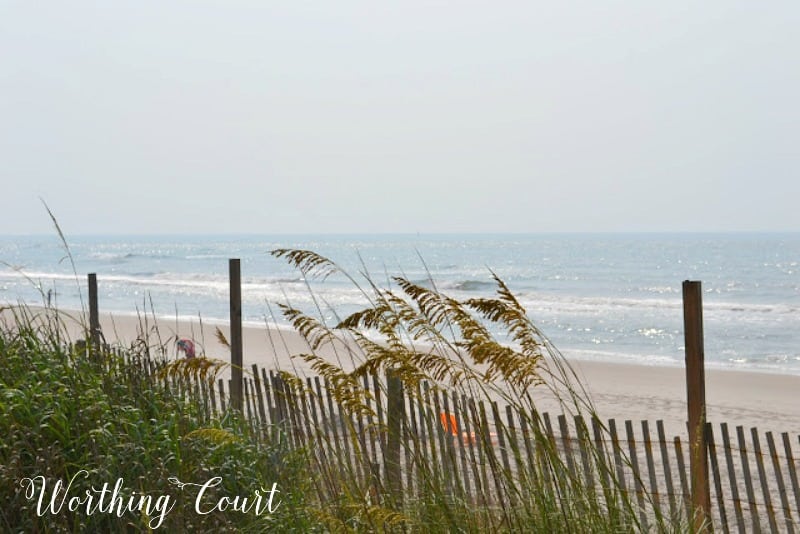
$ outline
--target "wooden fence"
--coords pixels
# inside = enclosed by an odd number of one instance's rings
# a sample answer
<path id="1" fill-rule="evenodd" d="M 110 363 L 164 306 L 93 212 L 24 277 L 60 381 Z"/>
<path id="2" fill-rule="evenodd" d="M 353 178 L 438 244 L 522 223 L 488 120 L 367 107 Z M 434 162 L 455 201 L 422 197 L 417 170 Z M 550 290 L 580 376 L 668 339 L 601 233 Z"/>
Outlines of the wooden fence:
<path id="1" fill-rule="evenodd" d="M 668 438 L 662 421 L 622 422 L 537 413 L 534 406 L 524 410 L 468 398 L 424 384 L 408 391 L 395 379 L 364 378 L 358 390 L 370 393 L 356 410 L 320 378 L 283 379 L 281 374 L 254 367 L 248 377 L 243 376 L 241 340 L 241 283 L 238 259 L 229 260 L 230 279 L 232 379 L 215 382 L 173 380 L 156 372 L 166 363 L 120 351 L 121 361 L 137 365 L 149 375 L 197 403 L 208 420 L 233 408 L 245 416 L 253 434 L 259 439 L 286 439 L 291 447 L 308 451 L 309 458 L 320 471 L 338 467 L 340 474 L 325 479 L 333 484 L 344 471 L 375 500 L 393 501 L 393 505 L 422 495 L 432 487 L 446 488 L 446 496 L 488 506 L 525 500 L 519 489 L 533 484 L 567 499 L 572 484 L 602 493 L 607 503 L 621 492 L 635 497 L 641 526 L 645 528 L 656 517 L 680 518 L 697 526 L 705 519 L 722 532 L 800 531 L 800 490 L 798 486 L 798 463 L 793 456 L 792 443 L 800 444 L 800 435 L 762 433 L 757 430 L 705 422 L 704 365 L 700 282 L 683 282 L 689 422 L 686 434 Z M 90 334 L 93 348 L 100 345 L 96 275 L 89 274 Z M 108 371 L 121 372 L 122 365 Z"/>
<path id="2" fill-rule="evenodd" d="M 523 499 L 512 481 L 529 478 L 542 446 L 552 446 L 564 462 L 566 477 L 580 477 L 599 491 L 607 491 L 613 479 L 620 490 L 635 496 L 642 524 L 646 526 L 657 515 L 688 518 L 692 507 L 687 436 L 668 436 L 661 421 L 601 421 L 563 415 L 525 414 L 509 407 L 472 399 L 423 384 L 412 392 L 384 377 L 363 378 L 363 391 L 369 391 L 368 411 L 347 409 L 320 378 L 283 380 L 279 373 L 251 366 L 243 380 L 243 413 L 257 439 L 287 439 L 290 447 L 304 447 L 316 467 L 345 469 L 376 499 L 414 499 L 428 491 L 426 480 L 437 479 L 450 495 L 483 506 Z M 800 530 L 800 489 L 798 485 L 798 462 L 794 455 L 800 435 L 761 433 L 755 428 L 706 423 L 706 433 L 711 491 L 711 520 L 715 530 L 726 532 L 795 532 Z M 230 381 L 175 380 L 157 372 L 164 363 L 121 352 L 119 361 L 137 365 L 180 395 L 189 395 L 209 419 L 230 409 Z M 548 443 L 537 438 L 536 425 Z M 513 477 L 498 477 L 498 472 L 513 473 Z M 109 372 L 120 372 L 121 365 Z"/>

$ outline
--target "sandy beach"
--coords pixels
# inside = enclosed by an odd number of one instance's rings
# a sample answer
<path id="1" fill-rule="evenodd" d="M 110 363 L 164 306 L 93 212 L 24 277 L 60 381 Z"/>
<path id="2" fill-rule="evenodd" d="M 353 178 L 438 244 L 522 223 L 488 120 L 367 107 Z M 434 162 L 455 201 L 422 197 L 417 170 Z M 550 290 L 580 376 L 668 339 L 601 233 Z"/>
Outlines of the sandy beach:
<path id="1" fill-rule="evenodd" d="M 683 435 L 686 431 L 686 399 L 685 372 L 682 368 L 571 360 L 567 354 L 568 359 L 582 379 L 600 416 L 605 419 L 614 418 L 618 424 L 631 419 L 636 427 L 641 420 L 663 420 L 668 435 Z M 741 425 L 748 429 L 755 426 L 763 431 L 798 433 L 800 429 L 800 376 L 724 370 L 709 368 L 706 372 L 706 392 L 708 420 L 716 424 L 727 422 L 730 428 Z M 151 340 L 173 341 L 169 344 L 175 357 L 174 340 L 178 338 L 192 338 L 198 346 L 198 353 L 220 359 L 230 359 L 227 350 L 216 338 L 215 331 L 217 327 L 229 338 L 229 326 L 203 323 L 196 321 L 181 321 L 106 314 L 101 316 L 101 326 L 107 341 L 125 346 L 147 331 Z M 249 369 L 254 364 L 267 369 L 282 368 L 303 376 L 315 375 L 304 362 L 290 355 L 309 352 L 308 346 L 298 333 L 284 329 L 246 326 L 243 330 L 244 366 Z M 82 337 L 82 331 L 74 313 L 63 312 L 70 336 L 74 339 Z M 339 350 L 326 350 L 326 356 L 346 368 L 352 364 L 343 346 Z M 534 394 L 545 410 L 557 413 L 555 402 L 541 389 Z"/>

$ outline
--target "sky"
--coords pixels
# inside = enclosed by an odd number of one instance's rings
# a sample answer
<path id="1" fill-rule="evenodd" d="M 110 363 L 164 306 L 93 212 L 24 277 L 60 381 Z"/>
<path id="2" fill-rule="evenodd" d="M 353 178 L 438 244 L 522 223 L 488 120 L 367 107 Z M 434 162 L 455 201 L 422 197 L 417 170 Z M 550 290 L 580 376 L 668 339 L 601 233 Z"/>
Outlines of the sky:
<path id="1" fill-rule="evenodd" d="M 640 232 L 800 231 L 800 31 L 800 3 L 793 1 L 516 1 L 290 2 L 225 0 L 80 2 L 1 0 L 0 5 L 0 234 L 52 233 L 43 199 L 67 234 L 255 233 Z"/>

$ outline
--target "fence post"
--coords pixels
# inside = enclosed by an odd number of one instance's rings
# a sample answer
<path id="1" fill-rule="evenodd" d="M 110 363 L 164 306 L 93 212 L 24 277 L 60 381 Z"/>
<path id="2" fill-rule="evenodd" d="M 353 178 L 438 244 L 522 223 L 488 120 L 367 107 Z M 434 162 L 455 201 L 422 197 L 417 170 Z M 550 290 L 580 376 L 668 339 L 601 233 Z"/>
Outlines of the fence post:
<path id="1" fill-rule="evenodd" d="M 402 426 L 404 419 L 404 395 L 402 381 L 393 371 L 387 370 L 387 434 L 386 449 L 384 453 L 385 485 L 397 506 L 402 505 L 402 478 L 400 461 L 401 453 Z"/>
<path id="2" fill-rule="evenodd" d="M 100 334 L 98 292 L 97 278 L 96 273 L 88 273 L 89 317 L 89 340 L 91 347 L 91 353 L 96 354 L 100 346 Z"/>
<path id="3" fill-rule="evenodd" d="M 695 530 L 700 531 L 706 521 L 710 519 L 710 493 L 706 431 L 706 414 L 704 368 L 704 358 L 701 281 L 683 281 L 683 295 L 686 375 L 687 383 L 688 425 L 690 445 L 690 468 L 692 501 L 695 514 Z"/>
<path id="4" fill-rule="evenodd" d="M 230 303 L 230 323 L 231 371 L 230 406 L 243 413 L 243 362 L 242 329 L 241 281 L 240 259 L 229 259 L 229 275 L 230 289 L 229 293 Z"/>

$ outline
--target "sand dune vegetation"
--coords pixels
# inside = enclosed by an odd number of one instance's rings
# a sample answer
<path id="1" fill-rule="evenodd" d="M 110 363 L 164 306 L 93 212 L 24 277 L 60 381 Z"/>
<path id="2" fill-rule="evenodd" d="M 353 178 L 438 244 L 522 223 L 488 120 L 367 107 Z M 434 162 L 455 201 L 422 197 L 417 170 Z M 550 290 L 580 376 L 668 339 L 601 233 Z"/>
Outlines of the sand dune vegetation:
<path id="1" fill-rule="evenodd" d="M 66 315 L 53 308 L 6 310 L 0 338 L 0 357 L 3 361 L 0 430 L 5 440 L 0 459 L 3 479 L 17 483 L 3 485 L 1 523 L 7 531 L 56 531 L 117 530 L 122 525 L 137 531 L 205 528 L 247 531 L 550 532 L 686 531 L 687 517 L 667 517 L 649 505 L 647 492 L 629 493 L 618 480 L 611 451 L 594 447 L 578 474 L 548 432 L 537 403 L 541 391 L 556 399 L 563 413 L 582 417 L 601 432 L 607 432 L 568 362 L 529 319 L 525 311 L 503 281 L 495 275 L 496 296 L 458 301 L 431 286 L 422 286 L 397 275 L 382 288 L 365 272 L 351 277 L 330 260 L 307 250 L 276 250 L 272 255 L 286 259 L 312 284 L 329 276 L 346 276 L 365 294 L 370 305 L 326 325 L 321 301 L 318 318 L 283 303 L 277 306 L 307 343 L 308 350 L 293 354 L 326 383 L 326 392 L 352 430 L 337 457 L 339 444 L 320 421 L 304 446 L 288 438 L 286 426 L 258 428 L 230 406 L 222 414 L 205 412 L 197 383 L 214 384 L 230 364 L 202 357 L 176 360 L 168 357 L 176 339 L 160 335 L 156 324 L 143 329 L 140 338 L 124 346 L 69 343 Z M 448 470 L 460 464 L 455 451 L 450 467 L 423 440 L 441 438 L 442 430 L 457 437 L 455 450 L 479 450 L 485 495 L 477 501 L 454 486 Z M 420 409 L 419 418 L 405 409 L 396 419 L 365 430 L 356 424 L 375 413 L 376 395 L 391 399 L 393 383 Z M 369 473 L 364 431 L 389 441 L 402 430 L 404 436 L 380 473 Z M 82 498 L 106 484 L 120 486 L 117 505 L 128 510 L 104 509 L 99 492 L 87 503 L 49 496 L 58 481 Z M 291 368 L 276 370 L 284 384 L 312 405 L 320 392 Z M 482 401 L 514 413 L 525 434 L 524 441 L 501 419 L 487 417 Z M 436 391 L 478 403 L 443 413 Z M 441 417 L 426 436 L 407 431 L 423 424 L 422 411 Z M 217 476 L 219 483 L 204 489 L 208 503 L 198 504 L 197 489 Z M 500 341 L 490 333 L 487 324 L 501 325 L 507 335 Z M 404 487 L 401 480 L 413 464 L 416 481 Z M 236 512 L 246 495 L 252 508 Z M 371 384 L 369 377 L 390 377 Z"/>

